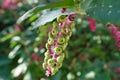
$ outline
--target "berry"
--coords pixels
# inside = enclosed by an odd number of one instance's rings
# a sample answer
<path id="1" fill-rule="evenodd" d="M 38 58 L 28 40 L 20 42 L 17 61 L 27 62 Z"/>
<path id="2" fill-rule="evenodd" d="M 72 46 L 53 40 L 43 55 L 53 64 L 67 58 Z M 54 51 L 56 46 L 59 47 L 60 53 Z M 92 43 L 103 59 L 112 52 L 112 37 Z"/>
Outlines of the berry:
<path id="1" fill-rule="evenodd" d="M 49 52 L 47 52 L 49 51 L 45 52 L 45 56 L 46 58 L 50 58 L 51 56 Z"/>
<path id="2" fill-rule="evenodd" d="M 50 47 L 50 46 L 47 42 L 46 44 L 46 49 L 49 49 Z"/>
<path id="3" fill-rule="evenodd" d="M 96 25 L 96 21 L 93 19 L 89 17 L 87 19 L 89 23 L 89 26 L 92 32 L 95 32 L 97 28 Z"/>
<path id="4" fill-rule="evenodd" d="M 64 58 L 65 57 L 65 53 L 64 53 L 59 56 L 62 56 Z"/>
<path id="5" fill-rule="evenodd" d="M 49 59 L 47 62 L 49 66 L 54 66 L 55 64 L 55 63 L 54 59 Z"/>
<path id="6" fill-rule="evenodd" d="M 57 58 L 57 62 L 60 63 L 62 63 L 64 58 L 65 57 L 59 56 Z"/>
<path id="7" fill-rule="evenodd" d="M 68 16 L 68 18 L 71 22 L 72 21 L 75 19 L 75 15 L 73 14 L 72 14 Z"/>
<path id="8" fill-rule="evenodd" d="M 69 29 L 68 28 L 64 28 L 60 31 L 64 34 L 67 35 L 69 31 Z"/>
<path id="9" fill-rule="evenodd" d="M 44 70 L 45 68 L 46 70 L 46 66 L 47 66 L 45 62 L 42 64 Z"/>
<path id="10" fill-rule="evenodd" d="M 69 43 L 65 43 L 64 45 L 63 43 L 62 49 L 65 50 L 68 44 Z"/>
<path id="11" fill-rule="evenodd" d="M 45 57 L 44 60 L 44 62 L 47 62 L 49 58 Z"/>
<path id="12" fill-rule="evenodd" d="M 59 25 L 58 24 L 55 20 L 55 22 L 53 22 L 53 28 L 55 28 Z"/>
<path id="13" fill-rule="evenodd" d="M 58 69 L 56 66 L 54 69 L 53 67 L 51 73 L 52 71 L 52 75 L 57 74 L 55 73 L 59 70 Z"/>
<path id="14" fill-rule="evenodd" d="M 70 25 L 70 28 L 73 29 L 75 25 L 75 23 L 73 21 Z"/>
<path id="15" fill-rule="evenodd" d="M 48 44 L 52 45 L 54 43 L 54 39 L 50 38 L 48 40 Z"/>
<path id="16" fill-rule="evenodd" d="M 59 63 L 57 67 L 60 68 L 62 67 L 62 63 Z"/>
<path id="17" fill-rule="evenodd" d="M 53 38 L 53 37 L 52 33 L 49 33 L 49 38 Z"/>
<path id="18" fill-rule="evenodd" d="M 52 35 L 55 36 L 58 34 L 58 29 L 57 28 L 53 28 L 52 31 Z"/>
<path id="19" fill-rule="evenodd" d="M 66 16 L 65 15 L 61 15 L 61 16 L 57 18 L 57 22 L 61 23 L 65 21 L 66 21 Z"/>
<path id="20" fill-rule="evenodd" d="M 66 41 L 69 41 L 70 37 L 68 34 L 66 37 Z"/>
<path id="21" fill-rule="evenodd" d="M 63 50 L 61 46 L 57 46 L 55 49 L 55 53 L 58 54 L 62 53 Z"/>
<path id="22" fill-rule="evenodd" d="M 60 37 L 59 39 L 58 37 L 58 43 L 61 44 L 65 43 L 65 38 L 64 37 Z"/>

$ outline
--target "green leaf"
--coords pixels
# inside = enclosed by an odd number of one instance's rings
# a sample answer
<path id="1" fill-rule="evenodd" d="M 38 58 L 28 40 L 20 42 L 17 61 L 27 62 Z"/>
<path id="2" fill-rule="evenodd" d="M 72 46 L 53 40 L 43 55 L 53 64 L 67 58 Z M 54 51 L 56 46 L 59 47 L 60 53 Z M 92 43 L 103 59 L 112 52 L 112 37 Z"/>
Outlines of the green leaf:
<path id="1" fill-rule="evenodd" d="M 1 56 L 0 57 L 0 66 L 8 65 L 11 61 L 7 56 L 8 55 L 3 55 Z"/>
<path id="2" fill-rule="evenodd" d="M 32 9 L 27 12 L 21 17 L 18 19 L 17 24 L 19 24 L 26 19 L 31 16 L 34 15 L 43 10 L 53 8 L 69 8 L 73 6 L 74 5 L 73 2 L 74 4 L 73 0 L 64 0 L 57 2 L 44 6 L 39 5 L 36 7 Z"/>
<path id="3" fill-rule="evenodd" d="M 56 18 L 60 16 L 61 15 L 67 15 L 67 13 L 61 13 L 61 10 L 52 10 L 54 11 L 49 11 L 45 14 L 44 14 L 36 20 L 34 26 L 33 24 L 33 28 L 36 28 L 45 24 L 52 21 Z"/>
<path id="4" fill-rule="evenodd" d="M 86 11 L 89 7 L 91 3 L 93 0 L 83 0 L 81 4 L 81 9 L 84 11 Z"/>
<path id="5" fill-rule="evenodd" d="M 101 80 L 102 77 L 102 80 L 111 80 L 111 78 L 109 74 L 104 72 L 100 72 L 100 73 L 96 75 L 95 79 L 92 80 Z"/>
<path id="6" fill-rule="evenodd" d="M 105 60 L 105 53 L 98 48 L 91 48 L 90 51 L 101 58 L 103 60 Z"/>
<path id="7" fill-rule="evenodd" d="M 7 67 L 10 65 L 3 65 L 5 66 L 0 66 L 0 80 L 12 80 L 11 77 L 10 71 L 10 67 Z"/>
<path id="8" fill-rule="evenodd" d="M 120 13 L 120 4 L 119 6 L 120 0 L 93 0 L 91 4 L 90 5 L 89 9 L 87 10 L 87 14 L 91 17 L 95 18 L 95 19 L 104 23 L 113 23 L 119 25 L 120 25 L 120 17 L 119 19 Z"/>
<path id="9" fill-rule="evenodd" d="M 7 49 L 9 45 L 9 40 L 2 42 L 0 42 L 0 52 Z"/>

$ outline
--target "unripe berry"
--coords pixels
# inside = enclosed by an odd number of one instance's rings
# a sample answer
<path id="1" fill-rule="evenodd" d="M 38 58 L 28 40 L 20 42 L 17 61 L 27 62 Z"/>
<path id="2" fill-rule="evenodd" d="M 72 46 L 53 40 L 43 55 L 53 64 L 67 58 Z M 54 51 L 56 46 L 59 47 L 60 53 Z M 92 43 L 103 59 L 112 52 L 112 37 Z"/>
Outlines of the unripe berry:
<path id="1" fill-rule="evenodd" d="M 69 29 L 68 28 L 65 28 L 61 29 L 61 32 L 66 35 L 67 34 L 69 33 Z"/>
<path id="2" fill-rule="evenodd" d="M 49 66 L 54 66 L 55 64 L 55 63 L 54 59 L 49 59 L 47 62 Z"/>
<path id="3" fill-rule="evenodd" d="M 48 49 L 50 48 L 50 46 L 47 42 L 45 47 L 47 48 L 45 49 Z"/>
<path id="4" fill-rule="evenodd" d="M 55 22 L 53 22 L 53 28 L 55 28 L 59 25 L 58 24 L 55 20 Z"/>
<path id="5" fill-rule="evenodd" d="M 52 34 L 53 36 L 57 36 L 58 33 L 58 29 L 57 28 L 53 28 L 52 30 Z"/>
<path id="6" fill-rule="evenodd" d="M 42 64 L 44 70 L 45 69 L 46 69 L 47 64 L 45 62 Z"/>
<path id="7" fill-rule="evenodd" d="M 62 63 L 64 58 L 65 57 L 59 56 L 57 58 L 57 62 L 60 63 Z"/>
<path id="8" fill-rule="evenodd" d="M 64 53 L 59 56 L 62 56 L 64 58 L 65 57 L 65 53 Z"/>
<path id="9" fill-rule="evenodd" d="M 55 49 L 55 53 L 58 54 L 62 53 L 63 50 L 61 46 L 57 46 Z"/>
<path id="10" fill-rule="evenodd" d="M 57 22 L 61 23 L 65 21 L 66 21 L 66 16 L 65 15 L 61 15 L 61 16 L 57 18 Z"/>
<path id="11" fill-rule="evenodd" d="M 70 25 L 70 28 L 73 29 L 75 25 L 75 23 L 73 21 Z"/>
<path id="12" fill-rule="evenodd" d="M 70 31 L 68 35 L 70 38 L 72 36 L 72 32 Z"/>
<path id="13" fill-rule="evenodd" d="M 49 51 L 45 52 L 45 56 L 46 58 L 50 58 L 51 56 L 49 52 L 47 52 Z"/>
<path id="14" fill-rule="evenodd" d="M 65 43 L 65 38 L 64 37 L 60 37 L 59 39 L 58 37 L 58 43 L 61 44 Z"/>
<path id="15" fill-rule="evenodd" d="M 44 62 L 47 62 L 49 58 L 45 57 L 44 60 Z"/>
<path id="16" fill-rule="evenodd" d="M 57 67 L 60 68 L 62 67 L 62 63 L 59 63 Z"/>
<path id="17" fill-rule="evenodd" d="M 56 66 L 54 69 L 53 67 L 51 71 L 52 75 L 57 74 L 55 73 L 59 70 L 58 69 Z"/>
<path id="18" fill-rule="evenodd" d="M 53 37 L 52 33 L 49 33 L 49 38 L 53 38 Z"/>
<path id="19" fill-rule="evenodd" d="M 66 41 L 68 42 L 70 38 L 70 36 L 68 34 L 66 37 Z"/>
<path id="20" fill-rule="evenodd" d="M 62 49 L 65 50 L 68 44 L 69 43 L 65 43 L 64 45 L 63 43 Z"/>
<path id="21" fill-rule="evenodd" d="M 48 44 L 52 45 L 54 43 L 54 39 L 50 38 L 48 40 Z"/>

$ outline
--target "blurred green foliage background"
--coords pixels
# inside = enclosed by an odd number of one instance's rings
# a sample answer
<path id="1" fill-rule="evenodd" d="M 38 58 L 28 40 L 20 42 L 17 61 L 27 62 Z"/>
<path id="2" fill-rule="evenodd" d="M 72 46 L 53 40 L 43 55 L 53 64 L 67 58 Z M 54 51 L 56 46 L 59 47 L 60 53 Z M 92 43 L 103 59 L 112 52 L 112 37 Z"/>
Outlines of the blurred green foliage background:
<path id="1" fill-rule="evenodd" d="M 62 67 L 56 75 L 51 77 L 47 77 L 45 76 L 45 72 L 42 67 L 43 60 L 44 56 L 44 52 L 46 51 L 45 46 L 48 36 L 47 35 L 49 29 L 49 25 L 52 23 L 47 23 L 47 24 L 39 28 L 32 29 L 32 25 L 34 25 L 34 21 L 40 17 L 41 13 L 35 15 L 25 20 L 21 25 L 17 25 L 16 23 L 17 19 L 25 13 L 25 12 L 39 4 L 40 6 L 46 5 L 50 3 L 57 2 L 54 0 L 14 0 L 15 3 L 12 9 L 9 5 L 8 7 L 3 6 L 3 4 L 5 0 L 0 0 L 0 80 L 120 80 L 120 53 L 114 43 L 114 41 L 109 32 L 108 29 L 104 28 L 104 24 L 99 22 L 98 24 L 97 22 L 97 29 L 95 32 L 91 32 L 88 26 L 88 22 L 85 17 L 82 20 L 78 17 L 75 22 L 75 27 L 72 32 L 73 32 L 73 34 L 69 42 L 65 59 Z M 53 10 L 55 11 L 58 9 L 51 9 L 49 10 L 44 10 L 42 13 L 46 13 Z"/>

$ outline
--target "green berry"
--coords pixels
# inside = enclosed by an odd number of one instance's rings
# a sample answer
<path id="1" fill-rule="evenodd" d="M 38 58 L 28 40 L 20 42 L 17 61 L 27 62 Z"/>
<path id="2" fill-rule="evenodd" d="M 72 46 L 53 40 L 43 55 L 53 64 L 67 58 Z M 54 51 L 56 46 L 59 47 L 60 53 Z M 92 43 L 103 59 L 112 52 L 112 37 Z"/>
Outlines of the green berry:
<path id="1" fill-rule="evenodd" d="M 53 67 L 51 71 L 53 76 L 54 75 L 55 75 L 58 70 L 58 68 L 56 67 L 54 69 Z"/>
<path id="2" fill-rule="evenodd" d="M 63 53 L 60 55 L 64 58 L 65 57 L 65 53 Z"/>
<path id="3" fill-rule="evenodd" d="M 57 18 L 57 22 L 61 23 L 65 21 L 66 21 L 66 16 L 64 15 L 62 15 Z"/>
<path id="4" fill-rule="evenodd" d="M 53 38 L 49 38 L 48 40 L 48 44 L 52 45 L 54 43 L 54 39 Z"/>
<path id="5" fill-rule="evenodd" d="M 53 28 L 55 28 L 59 25 L 58 24 L 55 20 L 55 22 L 53 22 Z"/>
<path id="6" fill-rule="evenodd" d="M 49 52 L 47 50 L 45 53 L 45 57 L 48 58 L 52 57 L 51 56 Z"/>
<path id="7" fill-rule="evenodd" d="M 69 33 L 69 29 L 68 28 L 64 28 L 60 31 L 64 34 L 68 34 Z"/>
<path id="8" fill-rule="evenodd" d="M 53 37 L 52 33 L 49 33 L 48 37 L 49 35 L 49 38 L 53 38 Z"/>
<path id="9" fill-rule="evenodd" d="M 70 38 L 70 36 L 68 34 L 66 37 L 66 41 L 68 42 Z"/>
<path id="10" fill-rule="evenodd" d="M 62 63 L 64 59 L 64 57 L 62 56 L 58 56 L 57 58 L 57 62 L 60 63 Z"/>
<path id="11" fill-rule="evenodd" d="M 58 33 L 58 29 L 57 28 L 53 28 L 52 30 L 52 34 L 53 36 L 57 36 Z"/>
<path id="12" fill-rule="evenodd" d="M 64 50 L 65 50 L 68 44 L 69 43 L 65 43 L 65 45 L 64 43 L 62 47 L 63 49 Z"/>
<path id="13" fill-rule="evenodd" d="M 65 43 L 65 38 L 64 37 L 60 37 L 59 39 L 58 37 L 58 43 L 61 44 Z"/>
<path id="14" fill-rule="evenodd" d="M 54 66 L 55 64 L 55 63 L 54 59 L 49 59 L 47 63 L 48 63 L 49 66 Z"/>
<path id="15" fill-rule="evenodd" d="M 75 23 L 73 21 L 70 25 L 70 28 L 73 29 L 75 25 Z"/>
<path id="16" fill-rule="evenodd" d="M 49 58 L 45 57 L 44 60 L 44 62 L 47 62 Z"/>
<path id="17" fill-rule="evenodd" d="M 62 63 L 59 63 L 57 67 L 60 68 L 62 67 Z"/>
<path id="18" fill-rule="evenodd" d="M 70 38 L 72 36 L 72 32 L 70 31 L 68 35 Z"/>
<path id="19" fill-rule="evenodd" d="M 42 64 L 44 70 L 45 69 L 46 69 L 47 64 L 45 62 Z"/>
<path id="20" fill-rule="evenodd" d="M 47 49 L 51 48 L 50 47 L 48 43 L 46 43 L 46 47 L 45 45 L 46 49 Z"/>
<path id="21" fill-rule="evenodd" d="M 58 54 L 62 53 L 63 50 L 61 46 L 57 46 L 55 49 L 55 53 Z"/>

